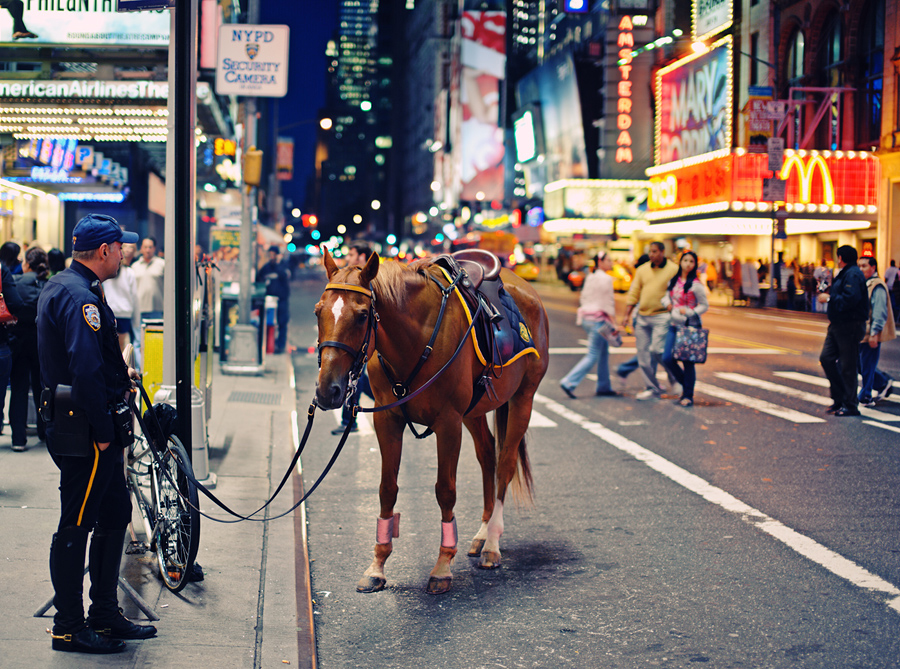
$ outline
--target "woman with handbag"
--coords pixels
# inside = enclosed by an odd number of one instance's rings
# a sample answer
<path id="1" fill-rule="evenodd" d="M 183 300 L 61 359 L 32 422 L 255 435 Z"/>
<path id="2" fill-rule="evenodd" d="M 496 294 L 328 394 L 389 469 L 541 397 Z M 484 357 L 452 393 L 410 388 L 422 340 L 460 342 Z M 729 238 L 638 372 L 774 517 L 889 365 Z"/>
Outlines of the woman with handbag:
<path id="1" fill-rule="evenodd" d="M 597 367 L 597 382 L 595 396 L 615 396 L 619 394 L 612 390 L 609 375 L 609 350 L 610 340 L 621 342 L 615 322 L 615 303 L 612 277 L 607 272 L 612 269 L 612 262 L 607 252 L 602 251 L 595 257 L 595 269 L 586 279 L 582 290 L 576 323 L 582 325 L 588 336 L 588 352 L 560 382 L 561 389 L 571 398 L 575 398 L 574 390 L 596 363 Z"/>
<path id="2" fill-rule="evenodd" d="M 16 315 L 22 310 L 23 302 L 18 291 L 12 274 L 5 264 L 0 263 L 0 433 L 2 433 L 3 419 L 2 413 L 6 398 L 6 391 L 9 383 L 12 360 L 12 355 L 9 345 L 8 327 L 16 323 Z"/>
<path id="3" fill-rule="evenodd" d="M 667 369 L 683 387 L 683 393 L 677 404 L 684 407 L 692 407 L 696 374 L 694 361 L 684 359 L 680 360 L 676 359 L 676 337 L 687 328 L 702 328 L 700 315 L 708 310 L 709 305 L 705 288 L 697 275 L 697 255 L 691 251 L 685 251 L 680 258 L 680 271 L 671 280 L 662 302 L 670 314 L 670 325 L 666 340 L 662 362 Z"/>

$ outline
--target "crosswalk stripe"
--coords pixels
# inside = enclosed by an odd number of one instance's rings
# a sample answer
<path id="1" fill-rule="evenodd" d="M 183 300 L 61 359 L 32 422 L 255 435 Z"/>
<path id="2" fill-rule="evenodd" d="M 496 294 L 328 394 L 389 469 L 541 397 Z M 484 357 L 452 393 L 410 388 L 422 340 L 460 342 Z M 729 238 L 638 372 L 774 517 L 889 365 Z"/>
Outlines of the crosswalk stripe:
<path id="1" fill-rule="evenodd" d="M 735 373 L 715 373 L 717 377 L 737 383 L 751 386 L 823 406 L 830 406 L 833 402 L 830 397 L 810 393 L 790 387 Z M 885 422 L 900 422 L 900 416 L 864 407 L 859 407 L 861 414 L 868 418 L 875 419 Z"/>
<path id="2" fill-rule="evenodd" d="M 825 388 L 828 388 L 830 385 L 829 381 L 825 378 L 813 375 L 806 374 L 798 372 L 784 371 L 774 371 L 773 375 L 784 378 Z M 893 396 L 880 401 L 900 403 L 900 397 L 894 397 Z M 897 389 L 897 384 L 893 383 L 894 388 Z"/>
<path id="3" fill-rule="evenodd" d="M 548 409 L 592 434 L 607 444 L 631 456 L 691 492 L 729 512 L 777 540 L 808 559 L 862 590 L 883 593 L 885 605 L 900 614 L 900 588 L 865 569 L 861 566 L 787 526 L 712 484 L 620 434 L 538 393 L 534 399 Z"/>
<path id="4" fill-rule="evenodd" d="M 558 424 L 548 417 L 536 411 L 532 410 L 529 424 L 529 428 L 541 428 L 550 427 L 548 428 L 558 427 Z"/>
<path id="5" fill-rule="evenodd" d="M 765 401 L 705 383 L 696 382 L 696 390 L 702 393 L 754 409 L 767 414 L 782 418 L 795 423 L 823 423 L 824 419 L 781 406 Z"/>
<path id="6" fill-rule="evenodd" d="M 900 433 L 900 428 L 894 426 L 888 425 L 874 421 L 864 420 L 863 423 L 869 425 L 877 427 L 894 432 Z"/>
<path id="7" fill-rule="evenodd" d="M 365 413 L 359 412 L 357 415 L 357 425 L 359 429 L 357 433 L 361 436 L 370 436 L 375 434 L 375 433 L 370 421 Z M 337 425 L 341 425 L 341 421 L 342 411 L 332 411 Z"/>
<path id="8" fill-rule="evenodd" d="M 754 348 L 732 347 L 720 347 L 710 346 L 708 349 L 708 355 L 785 355 L 788 350 L 773 348 Z M 585 345 L 584 347 L 551 347 L 548 352 L 553 355 L 566 354 L 575 354 L 582 355 L 586 354 L 588 349 Z M 610 348 L 609 351 L 611 355 L 621 354 L 634 355 L 637 353 L 635 346 L 626 347 Z"/>

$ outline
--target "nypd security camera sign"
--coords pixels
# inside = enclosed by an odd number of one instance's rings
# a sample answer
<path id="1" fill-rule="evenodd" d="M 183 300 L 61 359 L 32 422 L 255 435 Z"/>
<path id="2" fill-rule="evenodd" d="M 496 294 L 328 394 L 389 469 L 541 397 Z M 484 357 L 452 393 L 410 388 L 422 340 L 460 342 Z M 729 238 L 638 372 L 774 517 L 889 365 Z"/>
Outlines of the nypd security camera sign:
<path id="1" fill-rule="evenodd" d="M 220 26 L 217 54 L 216 91 L 219 95 L 233 95 L 253 97 L 284 97 L 287 92 L 289 28 L 285 25 L 263 25 L 231 24 Z"/>

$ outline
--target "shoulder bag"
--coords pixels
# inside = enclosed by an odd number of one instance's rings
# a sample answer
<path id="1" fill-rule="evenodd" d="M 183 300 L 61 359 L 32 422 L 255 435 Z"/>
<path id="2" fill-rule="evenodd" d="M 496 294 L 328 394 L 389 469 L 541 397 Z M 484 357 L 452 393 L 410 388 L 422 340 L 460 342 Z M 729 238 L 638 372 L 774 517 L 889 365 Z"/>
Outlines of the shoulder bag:
<path id="1" fill-rule="evenodd" d="M 702 327 L 699 317 L 691 317 L 685 325 L 676 326 L 676 335 L 673 350 L 673 356 L 676 360 L 698 364 L 706 363 L 709 330 Z"/>
<path id="2" fill-rule="evenodd" d="M 5 325 L 13 325 L 18 321 L 17 317 L 10 312 L 3 296 L 2 289 L 2 276 L 0 276 L 0 324 Z"/>

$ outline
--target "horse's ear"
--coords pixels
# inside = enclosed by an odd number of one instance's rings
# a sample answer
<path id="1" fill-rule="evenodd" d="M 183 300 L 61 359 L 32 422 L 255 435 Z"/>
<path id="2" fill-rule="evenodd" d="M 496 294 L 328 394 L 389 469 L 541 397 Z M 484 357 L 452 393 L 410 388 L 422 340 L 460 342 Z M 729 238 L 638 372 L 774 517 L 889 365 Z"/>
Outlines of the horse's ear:
<path id="1" fill-rule="evenodd" d="M 360 285 L 365 286 L 369 286 L 370 282 L 376 277 L 379 269 L 380 260 L 378 254 L 373 250 L 371 254 L 362 270 L 360 277 Z"/>
<path id="2" fill-rule="evenodd" d="M 330 280 L 334 273 L 338 272 L 338 268 L 333 259 L 327 247 L 323 246 L 322 248 L 323 252 L 323 259 L 328 279 Z"/>

